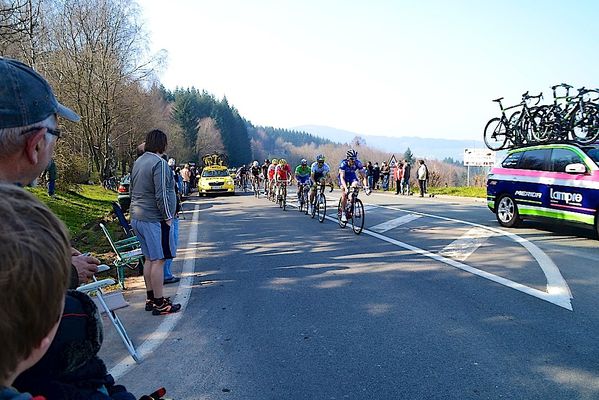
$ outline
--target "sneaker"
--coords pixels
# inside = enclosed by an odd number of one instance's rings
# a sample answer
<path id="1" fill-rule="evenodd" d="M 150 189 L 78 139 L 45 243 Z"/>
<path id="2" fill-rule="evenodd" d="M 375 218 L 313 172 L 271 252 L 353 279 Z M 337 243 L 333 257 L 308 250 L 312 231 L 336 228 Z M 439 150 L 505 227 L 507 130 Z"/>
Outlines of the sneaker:
<path id="1" fill-rule="evenodd" d="M 173 304 L 170 299 L 169 297 L 164 297 L 162 302 L 163 303 L 159 305 L 155 303 L 154 306 L 152 313 L 154 315 L 164 315 L 178 312 L 180 310 L 181 306 L 180 304 Z"/>
<path id="2" fill-rule="evenodd" d="M 345 213 L 342 213 L 341 218 L 341 222 L 347 223 L 345 222 L 347 222 L 347 218 Z"/>
<path id="3" fill-rule="evenodd" d="M 180 278 L 175 276 L 171 276 L 170 278 L 165 278 L 163 282 L 163 284 L 167 284 L 176 283 L 180 281 Z"/>
<path id="4" fill-rule="evenodd" d="M 146 299 L 145 310 L 146 311 L 152 311 L 154 308 L 154 302 L 152 300 L 148 299 Z"/>

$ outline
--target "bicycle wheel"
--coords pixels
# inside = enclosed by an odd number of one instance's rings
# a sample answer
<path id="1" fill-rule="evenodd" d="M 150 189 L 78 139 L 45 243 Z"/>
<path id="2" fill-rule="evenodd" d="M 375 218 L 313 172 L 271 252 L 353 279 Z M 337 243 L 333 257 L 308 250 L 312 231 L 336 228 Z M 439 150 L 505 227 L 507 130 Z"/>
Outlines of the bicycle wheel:
<path id="1" fill-rule="evenodd" d="M 356 199 L 354 204 L 354 208 L 352 214 L 352 228 L 355 234 L 359 234 L 362 232 L 364 224 L 364 208 L 363 204 L 360 199 Z"/>
<path id="2" fill-rule="evenodd" d="M 521 120 L 521 111 L 516 111 L 509 117 L 508 126 L 508 138 L 514 146 L 520 146 L 528 142 L 527 131 L 526 125 L 527 125 L 525 120 Z"/>
<path id="3" fill-rule="evenodd" d="M 319 222 L 321 223 L 324 221 L 326 214 L 326 198 L 323 194 L 319 194 L 317 198 L 316 204 L 315 208 L 317 209 L 318 217 Z"/>
<path id="4" fill-rule="evenodd" d="M 484 141 L 487 147 L 493 151 L 497 151 L 503 149 L 506 144 L 507 140 L 507 128 L 504 122 L 501 118 L 492 118 L 487 124 L 484 131 Z"/>
<path id="5" fill-rule="evenodd" d="M 316 192 L 314 199 L 314 200 L 311 205 L 312 207 L 310 215 L 313 219 L 317 213 L 317 203 L 319 194 L 317 193 Z"/>
<path id="6" fill-rule="evenodd" d="M 570 121 L 569 133 L 571 138 L 579 144 L 589 144 L 597 141 L 599 134 L 599 110 L 594 104 L 585 104 L 582 110 L 578 110 L 571 116 Z"/>
<path id="7" fill-rule="evenodd" d="M 345 228 L 347 222 L 345 222 L 341 221 L 341 216 L 343 211 L 341 199 L 340 199 L 338 204 L 338 208 L 337 212 L 338 222 L 341 228 Z"/>

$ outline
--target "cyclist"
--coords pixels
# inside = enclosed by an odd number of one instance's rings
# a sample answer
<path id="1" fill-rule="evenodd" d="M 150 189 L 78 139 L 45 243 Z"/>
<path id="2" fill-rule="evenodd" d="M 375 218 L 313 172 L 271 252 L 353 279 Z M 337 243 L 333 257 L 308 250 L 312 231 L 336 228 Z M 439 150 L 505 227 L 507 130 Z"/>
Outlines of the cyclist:
<path id="1" fill-rule="evenodd" d="M 311 169 L 310 179 L 312 184 L 311 187 L 309 203 L 309 214 L 311 211 L 311 207 L 314 202 L 314 199 L 318 183 L 326 179 L 330 171 L 330 167 L 325 161 L 325 156 L 321 154 L 316 156 L 316 160 L 311 166 L 310 171 Z"/>
<path id="2" fill-rule="evenodd" d="M 361 161 L 357 157 L 357 152 L 353 149 L 349 149 L 346 154 L 346 159 L 342 160 L 339 166 L 339 184 L 342 189 L 341 202 L 343 211 L 341 217 L 341 222 L 347 222 L 347 217 L 345 214 L 345 210 L 347 203 L 347 197 L 349 190 L 348 184 L 352 187 L 357 186 L 359 180 L 357 175 L 361 176 L 366 195 L 370 195 L 370 189 L 368 186 L 367 178 L 364 172 L 364 167 Z"/>
<path id="3" fill-rule="evenodd" d="M 280 159 L 275 169 L 275 176 L 277 191 L 277 199 L 282 199 L 281 186 L 280 182 L 286 182 L 291 179 L 292 172 L 291 168 L 285 159 Z"/>
<path id="4" fill-rule="evenodd" d="M 308 185 L 310 179 L 311 171 L 310 167 L 306 164 L 308 163 L 306 159 L 302 159 L 299 164 L 295 169 L 295 177 L 298 184 L 297 193 L 298 203 L 301 197 L 304 185 Z"/>
<path id="5" fill-rule="evenodd" d="M 261 168 L 258 161 L 256 159 L 255 162 L 254 160 L 250 169 L 251 174 L 252 182 L 254 186 L 254 190 L 259 190 L 260 186 L 260 180 Z"/>
<path id="6" fill-rule="evenodd" d="M 245 164 L 244 164 L 240 167 L 239 167 L 236 173 L 239 184 L 240 189 L 245 189 L 246 187 L 247 169 Z"/>
<path id="7" fill-rule="evenodd" d="M 275 168 L 276 168 L 278 164 L 278 160 L 273 158 L 270 165 L 269 166 L 267 171 L 268 185 L 268 191 L 267 195 L 273 192 L 274 190 L 274 180 Z"/>
<path id="8" fill-rule="evenodd" d="M 270 160 L 266 159 L 265 159 L 264 163 L 261 166 L 261 170 L 262 170 L 261 174 L 261 178 L 264 182 L 264 191 L 265 195 L 267 193 L 268 181 L 268 169 L 270 165 Z"/>

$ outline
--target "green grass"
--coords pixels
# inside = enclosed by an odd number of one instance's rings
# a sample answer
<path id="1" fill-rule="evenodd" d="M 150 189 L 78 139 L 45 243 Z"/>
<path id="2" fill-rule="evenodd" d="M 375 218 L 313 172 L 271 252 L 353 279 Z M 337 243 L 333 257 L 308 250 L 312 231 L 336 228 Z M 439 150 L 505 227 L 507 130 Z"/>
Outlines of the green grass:
<path id="1" fill-rule="evenodd" d="M 124 235 L 113 215 L 111 203 L 117 199 L 116 193 L 94 185 L 80 185 L 77 190 L 57 191 L 54 198 L 49 197 L 44 188 L 32 188 L 28 189 L 50 208 L 65 224 L 71 234 L 74 247 L 83 252 L 89 252 L 100 255 L 110 251 L 109 244 L 99 227 L 99 222 L 105 221 L 115 240 L 121 239 Z"/>
<path id="2" fill-rule="evenodd" d="M 437 188 L 429 187 L 428 192 L 432 194 L 449 195 L 454 196 L 467 197 L 486 198 L 486 187 L 441 187 Z"/>

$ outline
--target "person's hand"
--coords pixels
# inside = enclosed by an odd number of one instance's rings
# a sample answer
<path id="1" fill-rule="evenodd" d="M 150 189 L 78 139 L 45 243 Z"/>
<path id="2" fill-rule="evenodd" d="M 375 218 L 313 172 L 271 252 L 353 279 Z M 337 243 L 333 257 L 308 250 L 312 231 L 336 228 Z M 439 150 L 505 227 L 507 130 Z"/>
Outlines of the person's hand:
<path id="1" fill-rule="evenodd" d="M 172 219 L 167 219 L 169 220 L 165 220 L 165 223 L 169 226 L 173 225 L 172 224 Z"/>
<path id="2" fill-rule="evenodd" d="M 74 266 L 77 271 L 79 283 L 83 284 L 87 283 L 92 276 L 97 272 L 100 261 L 94 257 L 87 255 L 83 255 L 76 251 L 80 254 L 73 254 L 71 260 L 72 265 Z"/>

